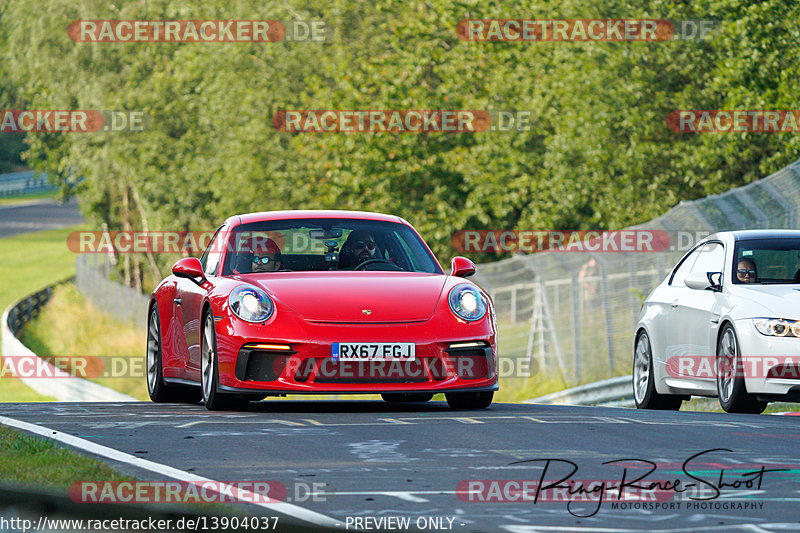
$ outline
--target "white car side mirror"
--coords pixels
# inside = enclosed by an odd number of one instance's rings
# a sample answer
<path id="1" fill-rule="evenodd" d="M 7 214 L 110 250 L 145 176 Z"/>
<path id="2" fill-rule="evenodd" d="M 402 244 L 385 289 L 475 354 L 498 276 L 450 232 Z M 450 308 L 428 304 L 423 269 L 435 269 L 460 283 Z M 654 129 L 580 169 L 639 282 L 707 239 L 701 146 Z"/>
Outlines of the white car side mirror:
<path id="1" fill-rule="evenodd" d="M 715 272 L 692 272 L 685 278 L 684 282 L 687 287 L 697 290 L 703 290 L 710 289 L 716 291 L 720 290 L 721 286 L 717 283 L 710 281 L 712 275 L 720 274 Z M 721 282 L 721 275 L 719 280 Z"/>

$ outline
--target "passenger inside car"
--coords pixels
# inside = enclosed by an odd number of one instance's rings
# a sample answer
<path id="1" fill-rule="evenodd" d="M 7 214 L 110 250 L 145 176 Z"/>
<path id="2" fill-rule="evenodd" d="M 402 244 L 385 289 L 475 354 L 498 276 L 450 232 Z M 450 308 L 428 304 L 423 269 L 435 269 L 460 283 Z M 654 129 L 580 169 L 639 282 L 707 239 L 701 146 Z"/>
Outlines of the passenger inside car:
<path id="1" fill-rule="evenodd" d="M 253 237 L 242 242 L 236 256 L 235 265 L 233 269 L 235 274 L 242 274 L 256 272 L 266 272 L 277 271 L 282 268 L 282 258 L 280 249 L 273 239 L 269 238 L 263 238 Z"/>

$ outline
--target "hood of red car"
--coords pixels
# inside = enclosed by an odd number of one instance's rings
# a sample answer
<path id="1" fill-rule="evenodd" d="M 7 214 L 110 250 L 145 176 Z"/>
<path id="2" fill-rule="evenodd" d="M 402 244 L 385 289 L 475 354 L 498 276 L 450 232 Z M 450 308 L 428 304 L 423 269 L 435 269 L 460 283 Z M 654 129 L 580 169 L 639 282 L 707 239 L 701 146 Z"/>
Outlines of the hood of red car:
<path id="1" fill-rule="evenodd" d="M 297 272 L 293 273 L 269 273 L 246 276 L 248 282 L 258 285 L 276 298 L 279 307 L 285 305 L 307 320 L 326 322 L 352 323 L 357 322 L 397 322 L 420 321 L 429 318 L 435 311 L 447 276 L 439 274 L 385 272 Z"/>

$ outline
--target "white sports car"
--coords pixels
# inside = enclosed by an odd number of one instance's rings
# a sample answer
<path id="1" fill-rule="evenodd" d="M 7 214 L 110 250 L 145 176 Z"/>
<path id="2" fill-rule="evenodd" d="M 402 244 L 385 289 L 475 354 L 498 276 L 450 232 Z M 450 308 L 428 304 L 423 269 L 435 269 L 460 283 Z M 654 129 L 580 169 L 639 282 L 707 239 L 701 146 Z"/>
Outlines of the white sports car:
<path id="1" fill-rule="evenodd" d="M 718 397 L 720 405 L 727 412 L 762 413 L 769 401 L 800 401 L 800 230 L 750 230 L 716 233 L 701 241 L 681 259 L 663 282 L 653 290 L 643 305 L 634 337 L 633 384 L 635 402 L 638 408 L 678 410 L 682 401 L 694 396 Z"/>

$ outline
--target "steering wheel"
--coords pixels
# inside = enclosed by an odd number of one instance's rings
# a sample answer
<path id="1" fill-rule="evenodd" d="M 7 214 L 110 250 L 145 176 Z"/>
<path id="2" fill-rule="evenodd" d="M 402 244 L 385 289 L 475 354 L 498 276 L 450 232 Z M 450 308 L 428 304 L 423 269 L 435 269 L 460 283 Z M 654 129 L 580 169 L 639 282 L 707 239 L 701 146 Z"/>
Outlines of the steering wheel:
<path id="1" fill-rule="evenodd" d="M 383 258 L 373 258 L 364 261 L 355 267 L 354 270 L 362 270 L 362 268 L 370 264 L 381 263 L 387 263 L 399 269 L 393 262 Z"/>

